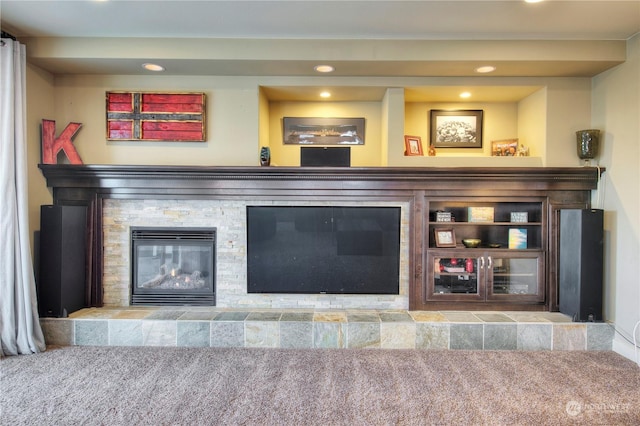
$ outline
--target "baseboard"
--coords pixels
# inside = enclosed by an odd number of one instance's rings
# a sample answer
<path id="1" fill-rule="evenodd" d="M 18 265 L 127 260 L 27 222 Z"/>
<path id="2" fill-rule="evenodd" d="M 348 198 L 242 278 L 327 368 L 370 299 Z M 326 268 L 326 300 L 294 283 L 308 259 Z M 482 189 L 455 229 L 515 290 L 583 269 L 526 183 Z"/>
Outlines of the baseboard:
<path id="1" fill-rule="evenodd" d="M 623 338 L 616 334 L 612 343 L 612 350 L 617 353 L 637 363 L 639 362 L 634 351 L 634 347 L 633 344 L 627 341 Z M 640 350 L 637 351 L 640 357 Z"/>

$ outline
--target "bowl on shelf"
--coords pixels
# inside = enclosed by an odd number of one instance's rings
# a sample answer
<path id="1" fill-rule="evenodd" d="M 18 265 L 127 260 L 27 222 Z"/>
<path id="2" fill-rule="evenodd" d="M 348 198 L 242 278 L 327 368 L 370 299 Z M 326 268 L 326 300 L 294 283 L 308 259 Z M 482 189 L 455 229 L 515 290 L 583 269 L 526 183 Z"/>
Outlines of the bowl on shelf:
<path id="1" fill-rule="evenodd" d="M 465 247 L 470 248 L 476 248 L 480 246 L 481 240 L 479 239 L 463 239 L 462 242 Z"/>

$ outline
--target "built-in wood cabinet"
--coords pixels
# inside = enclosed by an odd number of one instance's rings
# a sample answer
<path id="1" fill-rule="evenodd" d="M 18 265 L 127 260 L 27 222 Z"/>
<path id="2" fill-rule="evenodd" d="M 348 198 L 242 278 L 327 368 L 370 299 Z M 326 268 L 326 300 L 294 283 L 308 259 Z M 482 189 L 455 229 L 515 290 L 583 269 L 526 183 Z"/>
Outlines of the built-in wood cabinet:
<path id="1" fill-rule="evenodd" d="M 446 198 L 427 198 L 428 212 L 426 263 L 425 289 L 426 301 L 529 303 L 539 304 L 545 302 L 545 260 L 547 251 L 546 234 L 546 203 L 544 198 L 512 197 L 492 197 Z M 464 243 L 470 239 L 476 240 L 477 246 L 467 248 Z"/>
<path id="2" fill-rule="evenodd" d="M 410 310 L 474 309 L 479 310 L 558 310 L 558 259 L 559 211 L 564 208 L 590 208 L 591 191 L 597 188 L 602 169 L 587 167 L 564 168 L 524 167 L 515 168 L 411 167 L 331 168 L 309 167 L 192 167 L 188 166 L 40 165 L 49 187 L 53 188 L 54 205 L 85 205 L 89 207 L 87 289 L 91 306 L 102 306 L 103 276 L 102 203 L 107 198 L 164 199 L 279 200 L 342 203 L 371 203 L 382 201 L 402 204 L 406 208 L 403 221 L 407 249 L 402 268 Z M 452 246 L 437 246 L 434 235 L 436 229 L 451 229 L 455 235 Z M 526 231 L 526 244 L 509 249 L 509 238 L 514 230 Z M 477 238 L 483 241 L 477 249 L 461 246 L 461 239 Z M 451 214 L 452 222 L 438 222 L 438 212 Z M 490 220 L 486 217 L 487 211 L 494 212 Z"/>
<path id="3" fill-rule="evenodd" d="M 539 304 L 544 302 L 545 298 L 544 284 L 545 280 L 545 253 L 540 250 L 514 251 L 487 249 L 430 249 L 427 253 L 428 270 L 425 279 L 427 301 L 475 302 L 528 303 Z"/>

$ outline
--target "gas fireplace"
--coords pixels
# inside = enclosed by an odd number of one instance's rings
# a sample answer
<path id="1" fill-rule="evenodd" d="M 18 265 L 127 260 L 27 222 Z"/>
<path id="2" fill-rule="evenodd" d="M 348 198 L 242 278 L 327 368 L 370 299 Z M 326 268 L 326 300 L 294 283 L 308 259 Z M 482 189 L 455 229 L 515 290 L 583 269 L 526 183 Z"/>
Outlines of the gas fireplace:
<path id="1" fill-rule="evenodd" d="M 131 305 L 188 305 L 215 306 L 215 252 L 216 232 L 215 228 L 163 228 L 131 227 L 132 266 Z"/>

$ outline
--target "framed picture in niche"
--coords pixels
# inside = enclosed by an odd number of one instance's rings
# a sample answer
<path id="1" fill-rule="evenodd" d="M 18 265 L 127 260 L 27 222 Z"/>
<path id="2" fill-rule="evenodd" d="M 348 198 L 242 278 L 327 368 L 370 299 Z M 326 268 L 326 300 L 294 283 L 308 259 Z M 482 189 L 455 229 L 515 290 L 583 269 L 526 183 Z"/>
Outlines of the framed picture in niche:
<path id="1" fill-rule="evenodd" d="M 422 156 L 423 152 L 421 140 L 421 137 L 417 136 L 412 136 L 406 135 L 404 136 L 405 142 L 405 147 L 404 156 Z"/>
<path id="2" fill-rule="evenodd" d="M 286 145 L 364 145 L 365 139 L 365 118 L 330 118 L 308 117 L 283 117 L 283 143 Z"/>
<path id="3" fill-rule="evenodd" d="M 483 110 L 430 110 L 430 145 L 436 148 L 482 148 L 483 120 Z"/>
<path id="4" fill-rule="evenodd" d="M 492 156 L 518 156 L 518 139 L 509 139 L 507 140 L 492 141 Z"/>

